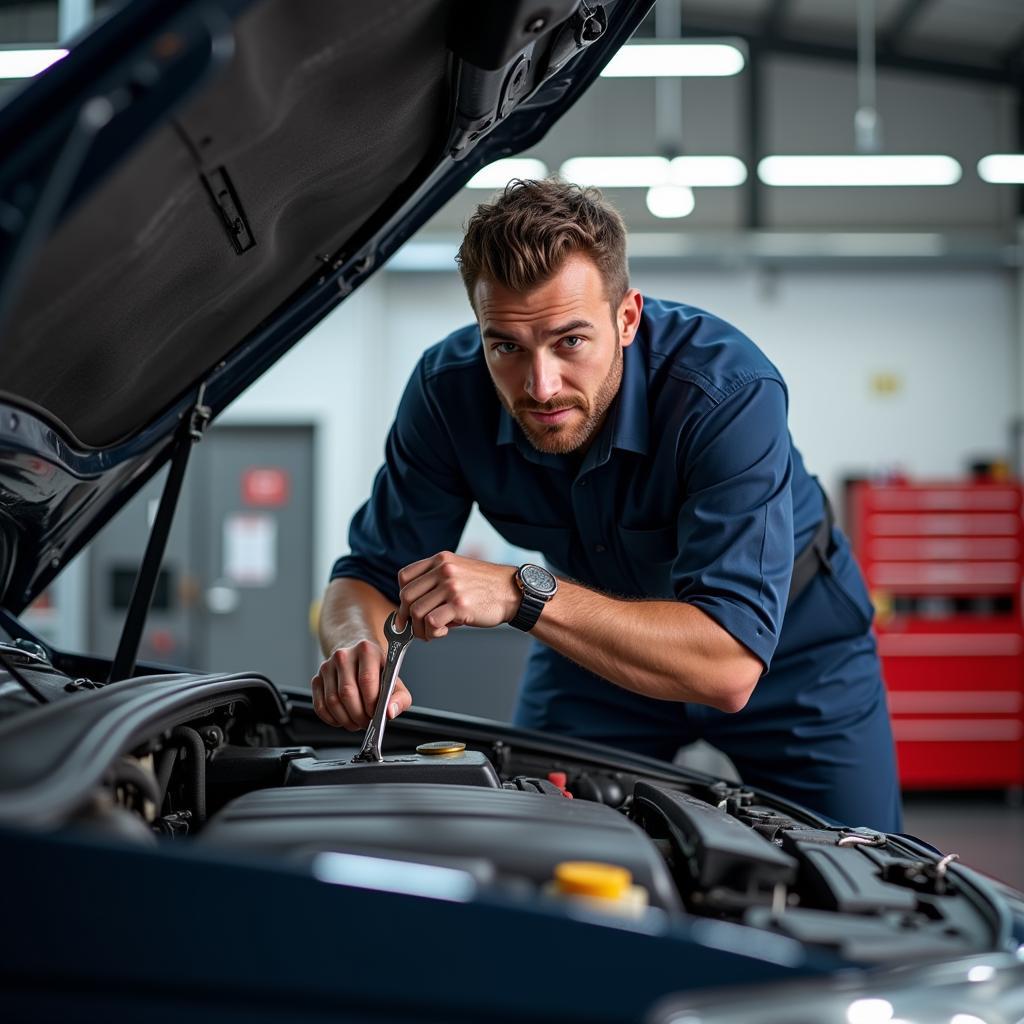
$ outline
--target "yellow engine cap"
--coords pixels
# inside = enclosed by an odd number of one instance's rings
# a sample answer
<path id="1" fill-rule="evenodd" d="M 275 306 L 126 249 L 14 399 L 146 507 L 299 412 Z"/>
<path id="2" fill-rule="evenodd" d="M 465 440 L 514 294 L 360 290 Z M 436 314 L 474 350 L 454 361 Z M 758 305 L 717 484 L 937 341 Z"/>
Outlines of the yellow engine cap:
<path id="1" fill-rule="evenodd" d="M 554 873 L 556 886 L 561 893 L 608 899 L 618 899 L 624 896 L 632 884 L 632 876 L 629 870 L 621 866 L 598 862 L 579 861 L 559 862 Z"/>
<path id="2" fill-rule="evenodd" d="M 443 741 L 434 741 L 421 744 L 416 747 L 416 752 L 421 754 L 432 755 L 439 755 L 461 753 L 466 749 L 466 744 L 461 742 L 449 740 Z"/>

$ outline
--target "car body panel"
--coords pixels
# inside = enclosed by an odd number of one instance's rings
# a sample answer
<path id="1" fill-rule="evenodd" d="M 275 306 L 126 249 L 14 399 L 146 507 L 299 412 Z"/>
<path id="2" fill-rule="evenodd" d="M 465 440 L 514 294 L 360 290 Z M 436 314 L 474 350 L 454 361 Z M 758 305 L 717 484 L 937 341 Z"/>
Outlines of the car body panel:
<path id="1" fill-rule="evenodd" d="M 9 1016 L 117 1020 L 195 1018 L 226 1020 L 639 1021 L 679 994 L 870 974 L 884 955 L 905 965 L 991 953 L 1016 955 L 1024 942 L 1024 900 L 913 839 L 835 824 L 772 794 L 591 743 L 452 714 L 412 710 L 388 726 L 381 764 L 357 762 L 358 739 L 320 721 L 309 694 L 284 694 L 257 672 L 222 677 L 142 665 L 111 683 L 112 662 L 41 646 L 16 617 L 95 533 L 172 456 L 178 467 L 204 426 L 378 268 L 477 168 L 534 143 L 589 84 L 646 13 L 649 3 L 387 0 L 361 6 L 298 0 L 136 0 L 119 9 L 0 112 L 0 294 L 8 316 L 0 332 L 0 658 L 0 838 L 7 884 L 0 1001 Z M 619 850 L 651 892 L 609 865 L 620 889 L 580 898 L 558 875 L 565 862 Z M 454 776 L 418 744 L 461 739 L 471 772 Z M 109 270 L 93 309 L 82 295 L 108 240 L 126 287 Z M 364 125 L 360 98 L 391 90 L 393 122 L 374 104 Z M 332 139 L 333 113 L 354 119 Z M 363 142 L 380 181 L 368 181 Z M 345 195 L 346 160 L 357 169 Z"/>

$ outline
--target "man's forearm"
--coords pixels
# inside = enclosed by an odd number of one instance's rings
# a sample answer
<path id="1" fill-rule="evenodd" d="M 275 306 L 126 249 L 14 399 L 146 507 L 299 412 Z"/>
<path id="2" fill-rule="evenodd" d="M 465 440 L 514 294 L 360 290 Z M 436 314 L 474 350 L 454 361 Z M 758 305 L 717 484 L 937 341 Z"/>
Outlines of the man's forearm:
<path id="1" fill-rule="evenodd" d="M 694 606 L 672 601 L 631 601 L 612 598 L 566 581 L 560 581 L 557 594 L 548 604 L 531 632 L 536 638 L 596 674 L 634 692 L 661 699 L 704 703 L 725 711 L 738 711 L 745 705 L 763 669 L 761 661 L 706 614 Z"/>
<path id="2" fill-rule="evenodd" d="M 322 605 L 318 631 L 321 648 L 325 656 L 340 646 L 352 646 L 363 640 L 374 640 L 385 649 L 387 645 L 383 633 L 383 625 L 389 613 L 397 607 L 374 587 L 360 580 L 351 578 L 342 578 L 331 581 L 326 590 Z"/>

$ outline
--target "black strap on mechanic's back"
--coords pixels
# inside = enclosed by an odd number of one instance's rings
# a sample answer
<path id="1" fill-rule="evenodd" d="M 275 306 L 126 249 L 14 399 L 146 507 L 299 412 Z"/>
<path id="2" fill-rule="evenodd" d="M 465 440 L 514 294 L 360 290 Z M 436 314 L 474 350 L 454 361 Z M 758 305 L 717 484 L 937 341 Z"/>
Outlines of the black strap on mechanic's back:
<path id="1" fill-rule="evenodd" d="M 827 494 L 822 490 L 824 509 L 823 517 L 810 541 L 796 557 L 794 562 L 787 607 L 791 606 L 820 571 L 830 574 L 832 569 L 829 557 L 832 528 L 835 521 L 834 512 Z"/>

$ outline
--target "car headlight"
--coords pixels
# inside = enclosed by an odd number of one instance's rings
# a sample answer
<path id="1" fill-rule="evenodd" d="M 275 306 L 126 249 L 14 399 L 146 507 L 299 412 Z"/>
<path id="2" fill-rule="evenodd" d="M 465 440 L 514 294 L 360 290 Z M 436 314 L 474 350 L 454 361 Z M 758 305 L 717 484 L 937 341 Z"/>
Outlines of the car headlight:
<path id="1" fill-rule="evenodd" d="M 658 1004 L 648 1019 L 648 1024 L 1020 1024 L 1024 1019 L 1024 952 L 980 955 L 948 962 L 879 971 L 852 971 L 817 979 L 746 990 L 739 998 L 733 990 L 670 997 Z"/>

